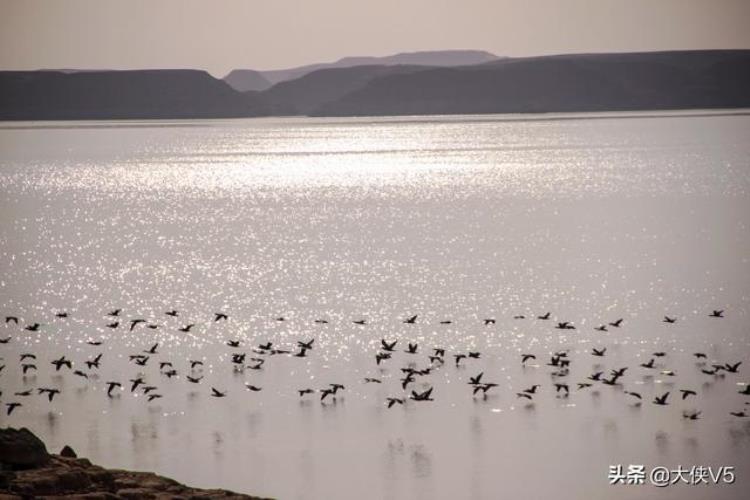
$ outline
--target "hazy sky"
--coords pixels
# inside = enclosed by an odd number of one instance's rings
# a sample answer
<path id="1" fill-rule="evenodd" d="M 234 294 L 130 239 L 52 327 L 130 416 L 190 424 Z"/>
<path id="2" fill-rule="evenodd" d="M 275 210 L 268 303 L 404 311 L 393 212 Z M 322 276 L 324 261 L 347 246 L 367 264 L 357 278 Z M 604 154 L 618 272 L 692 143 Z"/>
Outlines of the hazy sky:
<path id="1" fill-rule="evenodd" d="M 351 55 L 383 55 L 403 51 L 461 48 L 484 49 L 500 55 L 516 56 L 589 51 L 620 51 L 701 48 L 750 48 L 750 0 L 313 0 L 246 0 L 178 1 L 132 0 L 115 2 L 100 0 L 39 1 L 35 0 L 0 0 L 0 69 L 73 68 L 203 68 L 220 77 L 233 68 L 272 69 L 332 60 Z"/>

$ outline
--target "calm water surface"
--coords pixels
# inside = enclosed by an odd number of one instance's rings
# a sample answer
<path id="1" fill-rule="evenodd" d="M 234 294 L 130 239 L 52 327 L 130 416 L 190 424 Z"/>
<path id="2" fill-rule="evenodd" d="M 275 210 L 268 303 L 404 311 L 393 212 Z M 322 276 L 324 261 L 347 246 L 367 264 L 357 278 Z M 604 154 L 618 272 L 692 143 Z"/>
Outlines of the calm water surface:
<path id="1" fill-rule="evenodd" d="M 0 415 L 0 425 L 29 426 L 56 451 L 65 444 L 102 465 L 155 471 L 196 486 L 219 487 L 285 499 L 412 498 L 744 498 L 750 486 L 750 420 L 728 415 L 750 407 L 738 392 L 750 374 L 750 115 L 640 116 L 631 114 L 585 119 L 506 120 L 501 117 L 374 120 L 296 119 L 176 122 L 61 122 L 0 125 L 0 314 L 21 316 L 21 325 L 0 324 L 0 358 L 0 402 L 23 402 L 11 416 Z M 606 473 L 613 464 L 735 466 L 737 479 L 733 486 L 609 486 Z M 447 349 L 446 364 L 414 383 L 413 389 L 434 387 L 434 402 L 385 408 L 386 397 L 402 395 L 403 366 L 428 367 L 432 346 Z M 269 356 L 262 370 L 233 371 L 230 356 L 269 341 L 286 350 L 315 337 L 309 357 Z M 130 380 L 140 373 L 164 397 L 152 402 L 127 390 L 107 399 L 105 382 Z M 569 398 L 555 395 L 548 356 L 563 349 L 570 352 Z M 719 378 L 702 374 L 691 353 L 705 351 L 709 363 L 743 361 L 738 373 Z M 628 366 L 621 385 L 574 390 L 590 373 Z M 317 394 L 299 399 L 296 389 L 325 387 L 335 381 L 347 388 L 322 405 Z M 485 381 L 500 384 L 485 398 L 473 397 L 467 379 L 483 370 Z M 48 363 L 63 353 L 90 376 L 88 381 Z M 13 393 L 42 386 L 63 390 L 51 404 L 42 396 L 17 397 Z M 380 339 L 400 340 L 391 360 L 375 365 Z M 22 376 L 18 358 L 22 352 L 36 352 L 38 371 Z M 127 358 L 159 342 L 159 349 L 144 368 Z M 188 384 L 189 359 L 204 360 L 201 384 Z M 531 404 L 514 394 L 536 383 L 543 385 Z M 483 354 L 456 367 L 451 355 L 472 350 Z M 106 312 L 122 307 L 122 326 L 111 330 Z M 179 374 L 169 379 L 160 373 L 158 361 L 171 361 Z M 652 370 L 639 367 L 655 351 L 667 352 Z M 132 318 L 145 318 L 160 327 L 127 329 Z M 624 317 L 622 327 L 599 333 L 593 327 Z M 103 352 L 100 370 L 85 370 L 83 362 Z M 653 396 L 672 391 L 668 407 L 652 405 Z M 683 410 L 703 411 L 698 421 L 683 420 Z M 572 321 L 577 330 L 557 330 L 553 321 Z M 535 353 L 538 359 L 521 367 L 520 353 Z M 416 356 L 403 352 L 408 341 L 420 343 Z M 680 401 L 681 388 L 696 390 L 698 396 Z M 210 386 L 227 391 L 227 398 L 211 398 Z M 726 309 L 725 319 L 708 318 L 711 309 Z M 230 314 L 227 322 L 213 322 L 216 310 Z M 591 348 L 608 347 L 605 357 L 592 357 Z M 23 331 L 23 324 L 41 323 L 39 332 Z M 243 341 L 239 350 L 225 345 L 230 338 Z M 383 384 L 364 384 L 363 377 L 380 377 Z M 641 406 L 624 390 L 641 392 Z M 665 314 L 678 318 L 674 325 L 661 323 Z M 260 392 L 247 391 L 245 382 L 262 387 Z M 418 313 L 415 325 L 401 322 Z M 549 310 L 551 321 L 535 319 Z M 179 318 L 163 315 L 174 307 Z M 189 333 L 177 329 L 194 322 Z M 63 309 L 70 318 L 54 318 Z"/>

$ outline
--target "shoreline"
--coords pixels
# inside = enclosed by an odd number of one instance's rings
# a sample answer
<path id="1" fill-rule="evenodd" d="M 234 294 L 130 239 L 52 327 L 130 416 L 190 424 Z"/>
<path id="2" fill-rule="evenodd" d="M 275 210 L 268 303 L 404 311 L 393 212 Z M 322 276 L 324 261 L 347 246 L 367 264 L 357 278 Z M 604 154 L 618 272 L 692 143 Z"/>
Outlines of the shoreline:
<path id="1" fill-rule="evenodd" d="M 0 428 L 0 500 L 21 500 L 40 497 L 100 500 L 139 499 L 189 499 L 260 500 L 256 497 L 221 489 L 204 489 L 187 486 L 172 479 L 149 472 L 139 472 L 120 469 L 107 469 L 91 463 L 88 459 L 78 457 L 69 446 L 64 447 L 60 454 L 48 453 L 45 444 L 27 428 L 9 428 Z"/>

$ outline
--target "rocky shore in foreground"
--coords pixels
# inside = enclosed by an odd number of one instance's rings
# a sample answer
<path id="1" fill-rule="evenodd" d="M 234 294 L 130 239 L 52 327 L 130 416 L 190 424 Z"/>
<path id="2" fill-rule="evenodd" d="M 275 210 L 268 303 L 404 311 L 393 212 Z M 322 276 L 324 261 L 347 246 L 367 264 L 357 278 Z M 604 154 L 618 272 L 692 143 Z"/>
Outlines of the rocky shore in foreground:
<path id="1" fill-rule="evenodd" d="M 44 443 L 28 429 L 0 428 L 0 500 L 24 500 L 33 498 L 106 500 L 111 499 L 157 499 L 161 500 L 194 499 L 210 500 L 217 499 L 254 499 L 258 498 L 223 490 L 208 490 L 192 488 L 156 474 L 104 468 L 92 464 L 88 459 L 78 458 L 73 450 L 66 446 L 59 455 L 49 454 Z"/>

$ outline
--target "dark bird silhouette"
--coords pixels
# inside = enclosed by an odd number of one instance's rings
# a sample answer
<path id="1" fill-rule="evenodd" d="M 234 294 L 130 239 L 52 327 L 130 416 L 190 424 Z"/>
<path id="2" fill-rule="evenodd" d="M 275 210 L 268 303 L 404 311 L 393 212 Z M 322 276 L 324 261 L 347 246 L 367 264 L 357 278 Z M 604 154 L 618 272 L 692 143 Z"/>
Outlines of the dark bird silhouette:
<path id="1" fill-rule="evenodd" d="M 597 327 L 595 327 L 595 330 L 602 332 L 607 332 L 608 330 L 606 326 L 607 325 L 601 325 Z"/>
<path id="2" fill-rule="evenodd" d="M 542 320 L 549 320 L 550 318 L 550 312 L 546 312 L 545 314 L 537 316 L 537 319 Z"/>
<path id="3" fill-rule="evenodd" d="M 245 384 L 248 390 L 255 392 L 258 392 L 262 390 L 262 388 L 251 384 Z"/>
<path id="4" fill-rule="evenodd" d="M 723 317 L 724 310 L 713 310 L 711 314 L 709 314 L 709 317 L 718 318 L 723 318 L 724 316 Z"/>
<path id="5" fill-rule="evenodd" d="M 379 353 L 381 352 L 377 353 L 375 357 L 376 359 L 376 364 L 379 365 L 383 361 L 391 358 L 391 354 L 389 353 Z"/>
<path id="6" fill-rule="evenodd" d="M 164 314 L 172 317 L 176 317 L 180 314 L 177 313 L 179 312 L 175 310 L 171 310 L 171 311 L 164 312 L 166 313 Z"/>
<path id="7" fill-rule="evenodd" d="M 226 342 L 229 347 L 238 348 L 240 345 L 240 341 L 236 340 L 230 340 Z"/>
<path id="8" fill-rule="evenodd" d="M 483 375 L 483 372 L 480 372 L 479 374 L 473 377 L 469 376 L 470 380 L 468 383 L 470 385 L 477 385 L 481 383 L 481 379 Z"/>
<path id="9" fill-rule="evenodd" d="M 381 339 L 381 349 L 384 351 L 389 352 L 393 352 L 398 341 L 398 340 L 394 341 L 390 343 L 385 340 L 386 339 Z"/>
<path id="10" fill-rule="evenodd" d="M 697 394 L 695 391 L 691 390 L 680 390 L 680 391 L 682 395 L 682 400 L 684 400 L 689 396 L 691 395 L 696 396 Z"/>
<path id="11" fill-rule="evenodd" d="M 148 396 L 148 402 L 151 402 L 156 399 L 164 397 L 160 394 L 151 394 L 149 395 Z"/>
<path id="12" fill-rule="evenodd" d="M 19 318 L 15 316 L 6 316 L 5 318 L 5 322 L 6 324 L 12 322 L 16 324 L 20 323 L 19 322 Z"/>
<path id="13" fill-rule="evenodd" d="M 300 347 L 300 351 L 294 354 L 295 357 L 306 357 L 307 348 L 303 347 Z"/>
<path id="14" fill-rule="evenodd" d="M 8 336 L 8 337 L 1 339 L 0 340 L 0 344 L 8 344 L 12 337 Z"/>
<path id="15" fill-rule="evenodd" d="M 28 363 L 20 365 L 22 366 L 22 372 L 24 375 L 30 370 L 37 370 L 37 368 L 35 364 Z"/>
<path id="16" fill-rule="evenodd" d="M 31 395 L 32 393 L 33 392 L 29 389 L 30 390 L 15 392 L 14 394 L 15 396 L 19 396 L 26 397 Z"/>
<path id="17" fill-rule="evenodd" d="M 328 324 L 328 321 L 324 319 L 316 319 L 314 322 L 317 324 Z"/>
<path id="18" fill-rule="evenodd" d="M 114 329 L 118 328 L 119 324 L 119 322 L 117 321 L 110 323 L 106 325 L 109 328 Z"/>
<path id="19" fill-rule="evenodd" d="M 63 366 L 67 366 L 70 369 L 72 369 L 72 363 L 71 361 L 66 359 L 64 355 L 60 358 L 52 361 L 51 364 L 55 365 L 56 371 L 59 371 Z"/>
<path id="20" fill-rule="evenodd" d="M 193 324 L 189 324 L 185 326 L 178 329 L 181 332 L 187 333 L 188 332 L 196 325 Z"/>
<path id="21" fill-rule="evenodd" d="M 533 399 L 531 394 L 523 392 L 518 392 L 520 393 L 516 393 L 517 397 L 522 397 L 531 400 Z"/>
<path id="22" fill-rule="evenodd" d="M 212 393 L 211 396 L 213 397 L 217 397 L 217 398 L 226 396 L 226 391 L 224 392 L 222 392 L 212 387 L 211 389 Z"/>
<path id="23" fill-rule="evenodd" d="M 88 375 L 84 372 L 80 370 L 74 370 L 73 374 L 82 378 L 88 379 Z"/>
<path id="24" fill-rule="evenodd" d="M 38 323 L 33 323 L 35 324 L 28 325 L 24 328 L 25 330 L 34 332 L 38 331 L 41 325 Z"/>
<path id="25" fill-rule="evenodd" d="M 376 378 L 367 377 L 363 379 L 365 383 L 377 383 L 379 384 L 383 382 L 380 379 Z"/>
<path id="26" fill-rule="evenodd" d="M 654 364 L 655 360 L 656 359 L 652 358 L 647 362 L 645 363 L 641 363 L 640 366 L 642 367 L 651 369 L 654 368 Z"/>
<path id="27" fill-rule="evenodd" d="M 667 392 L 662 395 L 663 396 L 658 396 L 654 398 L 653 403 L 659 405 L 667 405 L 667 399 L 670 393 L 671 392 Z"/>
<path id="28" fill-rule="evenodd" d="M 60 390 L 56 389 L 46 388 L 38 388 L 38 394 L 47 394 L 49 403 L 50 402 L 52 402 L 55 395 L 59 394 Z"/>
<path id="29" fill-rule="evenodd" d="M 300 348 L 304 348 L 305 349 L 310 350 L 313 348 L 313 344 L 315 340 L 314 338 L 306 342 L 298 341 L 297 344 Z"/>
<path id="30" fill-rule="evenodd" d="M 683 411 L 683 415 L 682 413 L 683 418 L 690 420 L 697 420 L 702 412 L 700 411 L 695 411 L 691 412 L 687 411 Z"/>
<path id="31" fill-rule="evenodd" d="M 410 354 L 416 354 L 417 352 L 418 344 L 414 343 L 415 344 L 409 343 L 408 344 L 408 348 L 403 352 L 406 352 Z"/>
<path id="32" fill-rule="evenodd" d="M 530 359 L 536 359 L 536 356 L 532 354 L 522 354 L 522 364 L 524 364 Z"/>
<path id="33" fill-rule="evenodd" d="M 628 368 L 627 367 L 623 367 L 623 368 L 611 370 L 612 375 L 618 378 L 623 376 L 625 372 Z"/>
<path id="34" fill-rule="evenodd" d="M 387 408 L 391 408 L 396 404 L 404 405 L 404 399 L 398 398 L 394 398 L 391 397 L 387 398 Z"/>
<path id="35" fill-rule="evenodd" d="M 728 364 L 730 363 L 725 364 L 725 368 L 724 368 L 727 372 L 734 373 L 738 373 L 738 369 L 742 362 L 738 362 L 734 364 Z"/>
<path id="36" fill-rule="evenodd" d="M 412 390 L 410 398 L 415 401 L 432 401 L 434 400 L 431 396 L 433 389 L 432 387 L 420 393 Z"/>
<path id="37" fill-rule="evenodd" d="M 512 318 L 515 319 L 524 319 L 526 318 L 525 315 L 516 315 Z"/>
<path id="38" fill-rule="evenodd" d="M 202 379 L 203 377 L 201 376 L 197 377 L 193 377 L 188 375 L 187 377 L 186 375 L 187 380 L 192 383 L 199 383 Z"/>
<path id="39" fill-rule="evenodd" d="M 403 323 L 408 324 L 412 324 L 416 323 L 416 318 L 417 320 L 418 315 L 415 315 L 403 320 Z"/>
<path id="40" fill-rule="evenodd" d="M 491 389 L 498 386 L 498 384 L 494 383 L 481 383 L 483 384 L 478 384 L 474 386 L 472 395 L 476 395 L 479 391 L 483 391 L 483 397 L 487 397 L 487 392 Z"/>
<path id="41" fill-rule="evenodd" d="M 362 319 L 363 320 L 356 320 L 352 322 L 355 324 L 360 325 L 364 325 L 366 324 L 366 320 Z"/>
<path id="42" fill-rule="evenodd" d="M 561 390 L 565 392 L 567 396 L 568 393 L 569 395 L 569 387 L 567 384 L 563 383 L 556 383 L 554 384 L 556 391 L 556 393 L 561 391 Z"/>
<path id="43" fill-rule="evenodd" d="M 588 377 L 586 377 L 590 380 L 595 381 L 600 381 L 602 376 L 604 372 L 603 372 L 599 371 L 601 372 L 596 372 Z"/>
<path id="44" fill-rule="evenodd" d="M 698 359 L 707 359 L 707 355 L 705 353 L 697 352 L 692 355 Z"/>
<path id="45" fill-rule="evenodd" d="M 662 357 L 666 356 L 666 352 L 658 351 L 660 352 L 655 352 L 652 354 L 656 357 Z"/>
<path id="46" fill-rule="evenodd" d="M 542 386 L 535 384 L 529 388 L 522 391 L 523 393 L 530 394 L 535 394 L 537 389 Z"/>
<path id="47" fill-rule="evenodd" d="M 112 391 L 116 388 L 121 388 L 122 386 L 119 382 L 115 382 L 109 381 L 111 382 L 107 382 L 108 389 L 107 390 L 107 395 L 112 398 Z"/>
<path id="48" fill-rule="evenodd" d="M 22 404 L 17 402 L 12 402 L 10 403 L 6 403 L 7 410 L 6 414 L 9 416 L 15 409 L 22 406 Z"/>
<path id="49" fill-rule="evenodd" d="M 24 353 L 20 354 L 20 360 L 21 362 L 27 359 L 37 359 L 35 354 L 31 353 Z"/>
<path id="50" fill-rule="evenodd" d="M 743 390 L 738 391 L 740 395 L 741 394 L 746 395 L 750 395 L 750 385 L 746 385 Z"/>
<path id="51" fill-rule="evenodd" d="M 663 321 L 665 323 L 674 324 L 677 320 L 678 319 L 667 316 L 664 316 Z"/>
<path id="52" fill-rule="evenodd" d="M 136 326 L 141 323 L 145 323 L 147 321 L 144 319 L 134 319 L 130 321 L 130 331 L 133 331 Z"/>
<path id="53" fill-rule="evenodd" d="M 220 313 L 214 313 L 214 321 L 216 322 L 222 320 L 228 320 L 228 315 L 224 313 L 218 312 Z"/>
<path id="54" fill-rule="evenodd" d="M 450 320 L 443 320 L 439 322 L 441 325 L 445 325 L 452 324 L 452 321 Z"/>
<path id="55" fill-rule="evenodd" d="M 203 361 L 197 360 L 190 360 L 190 368 L 193 369 L 197 366 L 203 366 Z"/>
<path id="56" fill-rule="evenodd" d="M 148 350 L 144 350 L 143 352 L 149 354 L 156 354 L 158 349 L 159 343 L 154 343 Z"/>
<path id="57" fill-rule="evenodd" d="M 115 317 L 120 316 L 122 309 L 116 309 L 107 314 L 109 315 L 107 316 Z"/>
<path id="58" fill-rule="evenodd" d="M 621 325 L 623 321 L 623 318 L 620 318 L 613 322 L 610 322 L 609 325 L 610 326 L 619 328 Z"/>
<path id="59" fill-rule="evenodd" d="M 571 323 L 566 321 L 567 322 L 558 322 L 556 327 L 554 328 L 559 329 L 575 329 L 575 328 Z"/>
<path id="60" fill-rule="evenodd" d="M 470 358 L 475 359 L 479 359 L 481 355 L 481 353 L 479 352 L 475 352 L 471 351 L 467 353 L 469 359 Z"/>
<path id="61" fill-rule="evenodd" d="M 128 380 L 132 383 L 131 388 L 131 392 L 134 392 L 137 388 L 138 386 L 143 385 L 145 384 L 145 380 L 141 377 L 137 377 L 137 378 Z"/>
<path id="62" fill-rule="evenodd" d="M 730 415 L 741 418 L 745 418 L 748 417 L 748 414 L 747 414 L 744 409 L 743 411 L 737 412 L 730 412 Z"/>
<path id="63" fill-rule="evenodd" d="M 55 317 L 62 319 L 68 318 L 69 316 L 67 312 L 57 312 L 55 315 Z"/>
<path id="64" fill-rule="evenodd" d="M 162 370 L 166 367 L 173 367 L 173 366 L 172 362 L 167 361 L 163 361 L 159 363 L 159 369 Z"/>
<path id="65" fill-rule="evenodd" d="M 309 394 L 313 394 L 315 391 L 313 389 L 309 388 L 304 388 L 306 389 L 301 389 L 297 391 L 299 395 L 299 397 L 304 397 L 302 396 Z"/>
<path id="66" fill-rule="evenodd" d="M 483 319 L 485 327 L 486 326 L 492 324 L 496 324 L 496 320 L 491 318 Z"/>
<path id="67" fill-rule="evenodd" d="M 586 388 L 592 387 L 592 384 L 590 383 L 577 383 L 578 390 L 580 390 Z"/>
<path id="68" fill-rule="evenodd" d="M 87 341 L 86 343 L 89 345 L 94 346 L 98 346 L 102 345 L 102 341 Z"/>
<path id="69" fill-rule="evenodd" d="M 604 356 L 607 349 L 605 348 L 600 349 L 592 348 L 592 355 L 600 357 L 602 357 Z"/>

